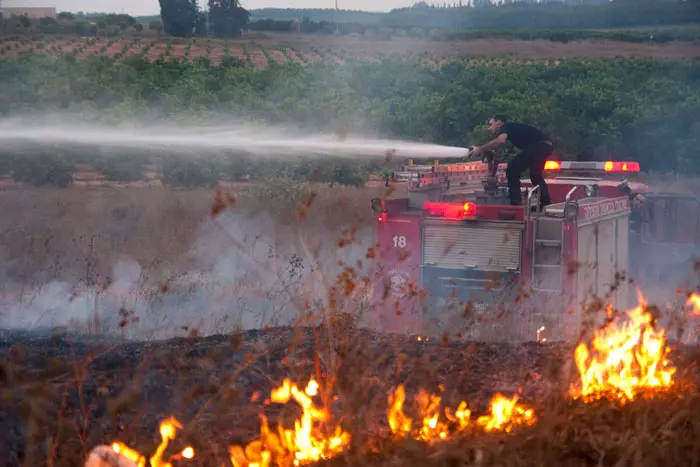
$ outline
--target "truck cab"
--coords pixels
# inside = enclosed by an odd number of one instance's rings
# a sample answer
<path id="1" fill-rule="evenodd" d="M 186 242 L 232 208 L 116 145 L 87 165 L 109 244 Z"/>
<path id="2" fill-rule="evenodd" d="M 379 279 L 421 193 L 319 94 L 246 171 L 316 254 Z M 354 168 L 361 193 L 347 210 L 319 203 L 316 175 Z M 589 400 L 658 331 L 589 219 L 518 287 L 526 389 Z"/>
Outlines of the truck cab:
<path id="1" fill-rule="evenodd" d="M 637 291 L 629 279 L 644 281 L 658 263 L 643 252 L 655 248 L 671 268 L 698 255 L 698 202 L 695 206 L 695 223 L 682 229 L 660 229 L 659 225 L 679 219 L 672 207 L 687 201 L 686 197 L 651 194 L 646 184 L 634 180 L 640 169 L 636 162 L 596 162 L 548 161 L 544 169 L 553 204 L 539 210 L 539 187 L 532 187 L 530 180 L 521 180 L 524 206 L 509 206 L 504 163 L 497 168 L 497 187 L 484 189 L 489 167 L 480 162 L 434 165 L 428 170 L 416 171 L 408 183 L 408 196 L 397 199 L 373 199 L 372 204 L 377 216 L 378 262 L 374 285 L 374 325 L 384 331 L 415 334 L 450 333 L 469 339 L 562 340 L 577 339 L 590 309 L 608 304 L 622 310 L 634 305 Z M 683 250 L 682 257 L 667 254 Z"/>

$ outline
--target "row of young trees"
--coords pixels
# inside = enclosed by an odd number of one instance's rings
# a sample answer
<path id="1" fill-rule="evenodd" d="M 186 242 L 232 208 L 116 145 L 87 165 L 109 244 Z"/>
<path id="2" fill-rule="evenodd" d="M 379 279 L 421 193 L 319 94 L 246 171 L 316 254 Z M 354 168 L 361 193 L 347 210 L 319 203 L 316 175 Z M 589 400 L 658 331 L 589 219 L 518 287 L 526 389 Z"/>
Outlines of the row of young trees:
<path id="1" fill-rule="evenodd" d="M 196 0 L 159 0 L 162 20 L 165 32 L 175 37 L 187 37 L 197 35 L 212 35 L 218 37 L 232 37 L 240 35 L 243 27 L 248 23 L 250 15 L 248 11 L 241 6 L 238 0 L 208 0 L 208 11 L 204 12 L 200 10 Z"/>
<path id="2" fill-rule="evenodd" d="M 124 35 L 140 35 L 146 28 L 132 16 L 124 14 L 109 14 L 89 16 L 67 12 L 59 12 L 56 19 L 49 17 L 37 19 L 30 19 L 26 16 L 14 17 L 0 21 L 0 36 L 13 36 L 13 35 L 36 38 L 40 38 L 46 35 L 55 36 L 108 37 L 116 37 Z M 162 25 L 160 21 L 155 21 L 147 26 L 150 31 L 162 31 Z"/>
<path id="3" fill-rule="evenodd" d="M 362 186 L 367 180 L 368 174 L 381 172 L 383 166 L 378 162 L 355 163 L 345 160 L 327 162 L 312 158 L 295 158 L 291 160 L 273 160 L 253 157 L 245 153 L 232 151 L 208 152 L 196 156 L 132 150 L 77 147 L 69 149 L 58 146 L 53 148 L 51 153 L 40 147 L 14 152 L 0 148 L 0 176 L 10 177 L 13 181 L 32 186 L 50 186 L 66 187 L 73 183 L 78 170 L 88 165 L 106 181 L 127 183 L 146 180 L 146 173 L 155 168 L 156 179 L 166 186 L 181 188 L 213 187 L 223 180 L 249 180 L 265 183 L 281 183 L 288 188 L 299 182 L 312 181 L 354 186 Z"/>
<path id="4" fill-rule="evenodd" d="M 53 60 L 31 56 L 0 62 L 0 112 L 9 115 L 61 115 L 62 123 L 73 114 L 87 121 L 100 121 L 113 124 L 168 119 L 182 122 L 227 124 L 233 119 L 285 125 L 294 124 L 302 133 L 342 131 L 465 147 L 488 140 L 486 121 L 495 112 L 542 127 L 554 139 L 559 155 L 565 158 L 638 160 L 644 169 L 669 170 L 687 173 L 700 173 L 695 157 L 700 143 L 700 61 L 602 60 L 587 63 L 568 59 L 557 65 L 505 63 L 501 66 L 470 65 L 457 61 L 437 69 L 426 68 L 413 61 L 393 59 L 377 63 L 356 62 L 340 67 L 331 64 L 270 66 L 262 71 L 235 61 L 215 68 L 202 61 L 181 62 L 160 60 L 150 63 L 136 55 L 117 62 L 99 56 L 80 62 L 69 56 Z M 275 167 L 284 167 L 273 173 L 304 178 L 311 167 L 327 167 L 324 161 L 265 161 L 229 151 L 214 152 L 203 145 L 195 162 L 166 153 L 155 155 L 114 153 L 101 157 L 99 170 L 123 174 L 130 167 L 157 159 L 163 176 L 185 186 L 187 179 L 207 180 L 244 174 L 267 180 Z M 5 148 L 1 165 L 5 174 L 32 172 L 28 168 L 16 169 L 29 158 Z M 369 167 L 348 163 L 337 177 L 335 168 L 324 173 L 327 180 L 354 180 L 355 174 L 365 174 Z M 31 155 L 56 158 L 55 149 L 34 148 Z"/>

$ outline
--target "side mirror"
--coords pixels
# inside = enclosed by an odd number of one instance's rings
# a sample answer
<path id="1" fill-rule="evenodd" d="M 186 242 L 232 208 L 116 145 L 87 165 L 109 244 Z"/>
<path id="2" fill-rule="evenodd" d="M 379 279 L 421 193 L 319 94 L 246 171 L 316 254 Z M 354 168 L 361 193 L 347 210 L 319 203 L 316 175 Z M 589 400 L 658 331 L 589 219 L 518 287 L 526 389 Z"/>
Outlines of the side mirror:
<path id="1" fill-rule="evenodd" d="M 377 213 L 382 213 L 383 211 L 383 205 L 382 201 L 378 198 L 373 198 L 371 201 L 372 210 Z"/>

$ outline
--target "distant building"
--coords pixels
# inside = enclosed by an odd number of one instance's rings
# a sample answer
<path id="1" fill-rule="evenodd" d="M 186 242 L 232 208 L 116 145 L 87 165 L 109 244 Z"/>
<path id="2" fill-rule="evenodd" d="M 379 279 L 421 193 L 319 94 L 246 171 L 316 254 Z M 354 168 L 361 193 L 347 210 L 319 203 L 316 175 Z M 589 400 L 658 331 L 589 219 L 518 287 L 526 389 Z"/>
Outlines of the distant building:
<path id="1" fill-rule="evenodd" d="M 45 17 L 49 17 L 55 19 L 57 18 L 57 11 L 55 7 L 2 7 L 4 19 L 22 16 L 26 16 L 30 19 L 40 19 Z"/>

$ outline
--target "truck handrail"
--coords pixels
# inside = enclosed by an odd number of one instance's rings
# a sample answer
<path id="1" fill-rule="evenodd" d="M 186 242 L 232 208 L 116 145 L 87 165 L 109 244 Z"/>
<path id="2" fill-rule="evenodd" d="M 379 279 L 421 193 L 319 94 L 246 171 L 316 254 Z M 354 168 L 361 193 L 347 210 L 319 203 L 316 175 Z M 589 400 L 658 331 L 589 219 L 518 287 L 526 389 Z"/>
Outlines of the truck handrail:
<path id="1" fill-rule="evenodd" d="M 576 190 L 580 188 L 584 188 L 585 191 L 585 185 L 576 185 L 568 192 L 565 198 L 564 209 L 564 218 L 565 220 L 569 220 L 568 214 L 570 202 L 571 197 Z"/>
<path id="2" fill-rule="evenodd" d="M 526 251 L 529 256 L 533 255 L 532 254 L 532 248 L 530 244 L 529 237 L 531 214 L 531 203 L 532 197 L 535 192 L 538 192 L 538 201 L 537 205 L 539 208 L 539 185 L 535 185 L 532 189 L 528 190 L 528 194 L 526 206 L 526 214 L 525 237 L 525 241 Z"/>

